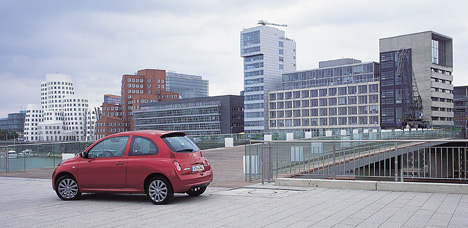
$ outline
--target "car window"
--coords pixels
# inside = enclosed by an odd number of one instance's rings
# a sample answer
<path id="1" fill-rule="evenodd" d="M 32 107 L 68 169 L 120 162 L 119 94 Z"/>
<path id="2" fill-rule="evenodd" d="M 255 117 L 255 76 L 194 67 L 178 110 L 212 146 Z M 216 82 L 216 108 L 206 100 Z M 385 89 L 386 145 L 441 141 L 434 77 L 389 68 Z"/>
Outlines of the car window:
<path id="1" fill-rule="evenodd" d="M 88 152 L 88 158 L 114 157 L 120 157 L 124 155 L 126 145 L 129 137 L 127 136 L 122 136 L 120 137 L 115 137 L 106 139 L 100 142 L 91 148 Z"/>
<path id="2" fill-rule="evenodd" d="M 157 145 L 150 139 L 144 137 L 140 137 L 136 136 L 137 137 L 133 137 L 133 140 L 129 155 L 130 156 L 153 155 L 157 155 L 159 151 Z"/>
<path id="3" fill-rule="evenodd" d="M 173 152 L 190 152 L 199 151 L 199 149 L 191 140 L 186 137 L 180 136 L 176 136 L 178 137 L 168 137 L 162 138 Z"/>

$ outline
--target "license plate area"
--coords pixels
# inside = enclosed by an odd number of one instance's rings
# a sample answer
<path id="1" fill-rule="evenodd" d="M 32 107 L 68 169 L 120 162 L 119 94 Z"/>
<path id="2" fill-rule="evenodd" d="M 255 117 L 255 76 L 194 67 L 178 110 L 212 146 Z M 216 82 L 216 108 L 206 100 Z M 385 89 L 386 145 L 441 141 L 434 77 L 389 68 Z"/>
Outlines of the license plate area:
<path id="1" fill-rule="evenodd" d="M 192 168 L 192 172 L 204 171 L 204 165 L 195 165 L 190 168 Z"/>

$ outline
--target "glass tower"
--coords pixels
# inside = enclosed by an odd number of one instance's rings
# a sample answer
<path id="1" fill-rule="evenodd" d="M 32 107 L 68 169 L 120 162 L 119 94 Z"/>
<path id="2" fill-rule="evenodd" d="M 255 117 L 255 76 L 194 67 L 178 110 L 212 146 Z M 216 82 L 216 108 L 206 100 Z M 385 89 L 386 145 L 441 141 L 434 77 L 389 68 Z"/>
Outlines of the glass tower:
<path id="1" fill-rule="evenodd" d="M 244 128 L 247 133 L 263 132 L 268 129 L 266 99 L 268 91 L 276 90 L 281 88 L 281 80 L 282 74 L 296 71 L 296 46 L 295 41 L 285 37 L 285 32 L 273 27 L 262 25 L 241 31 L 240 40 L 241 57 L 243 58 L 244 74 Z"/>

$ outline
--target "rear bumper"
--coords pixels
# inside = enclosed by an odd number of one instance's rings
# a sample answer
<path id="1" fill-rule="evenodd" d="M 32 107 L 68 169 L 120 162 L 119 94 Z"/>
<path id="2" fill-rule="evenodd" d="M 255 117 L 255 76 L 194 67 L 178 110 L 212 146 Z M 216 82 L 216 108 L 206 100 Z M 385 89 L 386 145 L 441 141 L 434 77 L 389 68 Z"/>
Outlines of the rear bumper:
<path id="1" fill-rule="evenodd" d="M 213 175 L 212 170 L 211 170 L 200 173 L 199 173 L 187 175 L 179 175 L 175 178 L 178 180 L 174 180 L 172 184 L 173 185 L 173 189 L 175 193 L 183 193 L 189 190 L 194 187 L 203 187 L 207 186 L 211 183 L 213 179 Z"/>

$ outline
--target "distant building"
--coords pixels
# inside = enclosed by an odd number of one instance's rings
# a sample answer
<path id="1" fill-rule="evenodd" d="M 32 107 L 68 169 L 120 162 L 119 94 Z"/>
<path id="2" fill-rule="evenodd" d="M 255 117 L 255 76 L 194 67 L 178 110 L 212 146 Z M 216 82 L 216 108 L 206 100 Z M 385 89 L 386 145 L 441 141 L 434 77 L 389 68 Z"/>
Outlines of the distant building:
<path id="1" fill-rule="evenodd" d="M 222 134 L 239 133 L 244 131 L 243 122 L 243 96 L 228 95 L 222 96 L 185 99 L 170 101 L 146 103 L 141 105 L 141 110 L 134 111 L 135 130 L 147 130 L 154 129 L 172 131 L 183 131 L 191 135 L 209 135 Z"/>
<path id="2" fill-rule="evenodd" d="M 126 124 L 123 120 L 123 109 L 121 103 L 121 97 L 116 95 L 106 94 L 104 97 L 104 101 L 102 105 L 99 110 L 99 116 L 96 122 L 95 127 L 95 134 L 97 139 L 99 139 L 112 134 L 126 131 Z"/>
<path id="3" fill-rule="evenodd" d="M 178 93 L 182 96 L 182 99 L 202 97 L 209 97 L 209 80 L 203 80 L 201 76 L 183 74 L 172 72 L 166 72 L 166 81 L 167 91 Z"/>
<path id="4" fill-rule="evenodd" d="M 92 131 L 88 129 L 94 125 L 92 121 L 96 118 L 87 115 L 94 115 L 94 111 L 88 109 L 88 100 L 76 96 L 74 92 L 74 86 L 70 76 L 63 74 L 48 74 L 45 81 L 41 83 L 41 107 L 34 105 L 28 105 L 26 111 L 24 128 L 25 132 L 24 136 L 27 141 L 81 141 L 93 139 Z"/>
<path id="5" fill-rule="evenodd" d="M 450 127 L 454 125 L 453 98 L 453 49 L 452 38 L 441 34 L 430 31 L 423 32 L 380 39 L 381 82 L 382 104 L 382 110 L 381 114 L 383 127 L 395 127 L 400 118 L 405 111 L 404 100 L 400 97 L 408 92 L 403 86 L 413 82 L 422 99 L 423 113 L 423 118 L 427 125 L 437 127 Z M 414 81 L 410 72 L 404 75 L 408 78 L 401 78 L 397 72 L 399 55 L 402 50 L 408 50 L 408 53 L 411 57 L 409 63 L 414 73 Z"/>
<path id="6" fill-rule="evenodd" d="M 167 91 L 166 80 L 166 70 L 144 69 L 146 70 L 140 70 L 134 75 L 122 75 L 121 95 L 122 119 L 125 126 L 125 131 L 137 129 L 133 125 L 133 112 L 140 110 L 142 104 L 148 103 L 181 99 L 181 94 Z"/>
<path id="7" fill-rule="evenodd" d="M 269 132 L 282 132 L 307 131 L 316 132 L 316 135 L 324 135 L 325 130 L 335 131 L 342 130 L 349 130 L 361 128 L 370 129 L 380 129 L 379 115 L 380 111 L 379 103 L 380 99 L 379 86 L 379 64 L 375 62 L 369 62 L 363 63 L 359 60 L 353 59 L 337 59 L 339 60 L 323 61 L 319 64 L 320 68 L 283 74 L 283 89 L 269 92 Z"/>
<path id="8" fill-rule="evenodd" d="M 468 86 L 455 86 L 454 89 L 454 123 L 456 127 L 467 127 L 468 121 Z"/>
<path id="9" fill-rule="evenodd" d="M 26 111 L 21 111 L 18 113 L 10 113 L 7 118 L 0 118 L 0 129 L 3 130 L 10 131 L 14 131 L 18 133 L 18 134 L 22 134 L 24 131 L 24 126 Z"/>
<path id="10" fill-rule="evenodd" d="M 281 74 L 296 71 L 296 46 L 295 41 L 285 37 L 285 32 L 276 28 L 263 25 L 245 29 L 240 33 L 240 49 L 243 60 L 244 78 L 244 110 L 245 132 L 249 133 L 262 132 L 268 129 L 268 112 L 267 110 L 268 92 L 281 88 Z"/>
<path id="11" fill-rule="evenodd" d="M 121 104 L 121 97 L 117 95 L 107 94 L 105 94 L 104 97 L 104 103 L 107 104 Z"/>

